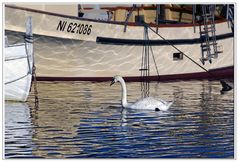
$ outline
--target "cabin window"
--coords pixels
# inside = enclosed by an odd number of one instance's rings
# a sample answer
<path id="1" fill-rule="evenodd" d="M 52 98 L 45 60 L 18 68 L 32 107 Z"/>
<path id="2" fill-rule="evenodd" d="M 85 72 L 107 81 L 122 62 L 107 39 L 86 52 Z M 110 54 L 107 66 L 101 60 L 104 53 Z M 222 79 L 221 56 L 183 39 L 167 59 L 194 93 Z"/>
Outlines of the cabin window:
<path id="1" fill-rule="evenodd" d="M 183 58 L 183 54 L 181 53 L 173 53 L 173 60 L 175 61 L 184 59 Z"/>

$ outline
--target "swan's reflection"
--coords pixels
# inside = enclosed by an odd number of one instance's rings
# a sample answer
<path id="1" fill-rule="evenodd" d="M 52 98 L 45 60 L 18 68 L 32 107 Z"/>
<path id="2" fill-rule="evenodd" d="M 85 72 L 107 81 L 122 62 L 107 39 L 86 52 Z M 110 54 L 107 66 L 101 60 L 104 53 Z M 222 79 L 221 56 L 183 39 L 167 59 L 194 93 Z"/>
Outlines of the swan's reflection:
<path id="1" fill-rule="evenodd" d="M 121 115 L 120 122 L 121 120 L 120 126 L 123 127 L 129 126 L 127 127 L 136 126 L 141 126 L 145 125 L 144 121 L 149 123 L 148 118 L 150 118 L 153 120 L 157 120 L 156 122 L 160 122 L 161 124 L 168 123 L 165 117 L 171 113 L 171 111 L 154 111 L 139 109 L 141 110 L 135 109 L 128 109 L 121 107 Z M 156 121 L 152 121 L 154 122 Z"/>

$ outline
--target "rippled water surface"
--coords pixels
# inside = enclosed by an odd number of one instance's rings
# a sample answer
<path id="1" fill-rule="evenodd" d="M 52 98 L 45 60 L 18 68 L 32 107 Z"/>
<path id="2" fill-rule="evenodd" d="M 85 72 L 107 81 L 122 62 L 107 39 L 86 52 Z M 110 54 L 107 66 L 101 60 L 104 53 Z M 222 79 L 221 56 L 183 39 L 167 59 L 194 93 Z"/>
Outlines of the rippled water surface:
<path id="1" fill-rule="evenodd" d="M 38 82 L 39 99 L 40 103 L 38 108 L 34 107 L 34 98 L 32 92 L 27 103 L 17 103 L 5 102 L 5 158 L 27 158 L 31 157 L 48 158 L 234 158 L 234 105 L 233 90 L 221 96 L 220 91 L 221 87 L 219 81 L 205 81 L 189 81 L 185 82 L 159 83 L 154 82 L 150 83 L 150 96 L 167 100 L 167 101 L 174 100 L 172 107 L 166 112 L 161 112 L 123 109 L 120 104 L 120 84 L 109 86 L 110 82 L 95 83 L 89 82 Z M 140 87 L 140 83 L 131 82 L 127 83 L 128 93 L 128 100 L 132 102 L 140 98 L 141 94 Z"/>

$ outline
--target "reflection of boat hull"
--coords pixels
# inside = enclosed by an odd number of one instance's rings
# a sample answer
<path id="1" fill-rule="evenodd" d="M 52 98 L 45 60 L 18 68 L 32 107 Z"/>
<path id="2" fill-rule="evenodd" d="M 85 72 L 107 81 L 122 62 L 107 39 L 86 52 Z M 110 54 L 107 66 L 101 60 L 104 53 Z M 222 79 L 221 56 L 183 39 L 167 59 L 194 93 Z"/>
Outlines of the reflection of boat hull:
<path id="1" fill-rule="evenodd" d="M 5 26 L 8 31 L 22 32 L 23 28 L 19 21 L 27 16 L 31 15 L 35 24 L 34 33 L 39 34 L 34 43 L 36 56 L 36 62 L 38 77 L 39 80 L 77 80 L 100 81 L 108 80 L 116 74 L 120 75 L 129 80 L 135 81 L 140 79 L 140 72 L 143 47 L 140 43 L 143 39 L 143 35 L 144 28 L 141 26 L 128 26 L 124 34 L 124 25 L 120 24 L 81 19 L 76 17 L 59 15 L 41 11 L 31 10 L 23 8 L 5 7 L 6 17 Z M 203 65 L 200 60 L 201 56 L 201 50 L 200 35 L 197 27 L 197 32 L 193 33 L 193 25 L 184 25 L 173 24 L 169 25 L 162 25 L 159 29 L 159 34 L 169 40 L 182 51 L 188 55 L 199 64 L 208 70 L 213 72 L 218 78 L 229 77 L 233 77 L 233 36 L 227 22 L 218 22 L 216 26 L 217 43 L 221 50 L 217 59 L 213 59 L 211 64 L 207 62 Z M 212 77 L 210 75 L 185 57 L 180 60 L 175 60 L 172 55 L 178 52 L 160 39 L 153 32 L 149 31 L 149 37 L 153 44 L 152 48 L 159 73 L 159 78 L 153 61 L 150 57 L 150 76 L 152 80 L 161 80 L 184 79 L 199 79 Z M 77 29 L 73 34 L 70 26 L 71 22 L 73 24 L 82 24 L 89 25 L 84 34 Z M 102 41 L 102 38 L 111 38 L 109 42 Z"/>

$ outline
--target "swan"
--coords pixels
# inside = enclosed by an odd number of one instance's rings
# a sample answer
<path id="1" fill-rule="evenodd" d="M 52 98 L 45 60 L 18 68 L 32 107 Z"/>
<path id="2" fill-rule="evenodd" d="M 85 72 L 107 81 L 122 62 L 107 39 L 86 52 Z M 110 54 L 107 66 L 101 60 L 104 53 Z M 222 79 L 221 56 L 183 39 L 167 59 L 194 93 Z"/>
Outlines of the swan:
<path id="1" fill-rule="evenodd" d="M 152 97 L 142 98 L 144 99 L 139 100 L 134 103 L 128 103 L 127 100 L 127 92 L 126 85 L 124 80 L 121 76 L 117 75 L 115 76 L 114 76 L 112 81 L 110 85 L 110 86 L 117 82 L 119 82 L 121 85 L 122 90 L 121 95 L 121 103 L 124 108 L 139 109 L 143 109 L 159 111 L 167 111 L 169 107 L 174 103 L 172 102 L 167 102 L 163 100 L 159 99 L 156 99 Z"/>

